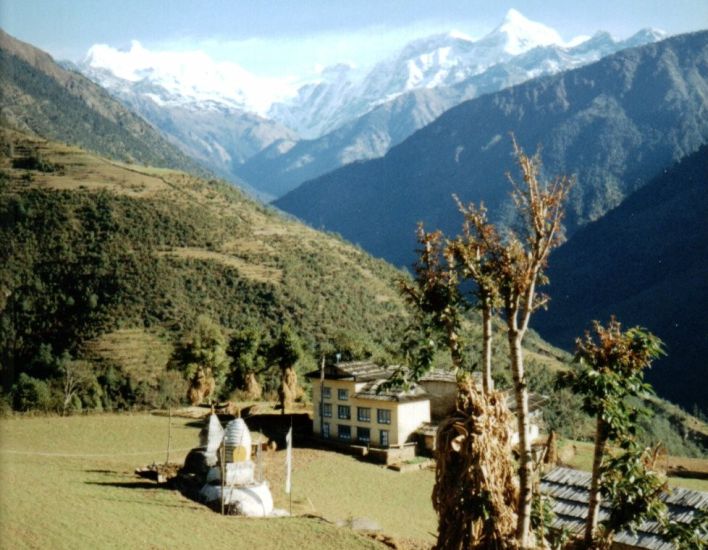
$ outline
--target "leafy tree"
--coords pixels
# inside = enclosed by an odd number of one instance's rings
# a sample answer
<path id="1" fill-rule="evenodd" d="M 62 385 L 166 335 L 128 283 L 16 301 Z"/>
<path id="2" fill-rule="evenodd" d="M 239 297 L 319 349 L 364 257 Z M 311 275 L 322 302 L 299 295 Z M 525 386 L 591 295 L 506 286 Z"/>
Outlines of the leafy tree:
<path id="1" fill-rule="evenodd" d="M 643 459 L 644 451 L 636 443 L 637 421 L 643 410 L 629 406 L 626 398 L 650 392 L 652 388 L 643 381 L 644 370 L 649 367 L 652 361 L 663 354 L 662 343 L 657 337 L 638 326 L 622 332 L 620 322 L 612 318 L 606 328 L 598 322 L 594 323 L 595 336 L 588 333 L 576 342 L 576 361 L 581 367 L 581 371 L 570 371 L 561 375 L 559 379 L 560 384 L 583 396 L 583 409 L 596 418 L 596 427 L 589 509 L 585 532 L 585 544 L 590 545 L 599 537 L 598 524 L 600 504 L 603 494 L 610 500 L 611 514 L 604 526 L 603 538 L 611 539 L 613 533 L 624 527 L 635 523 L 648 515 L 658 517 L 661 511 L 658 496 L 664 486 L 661 479 L 647 471 Z M 618 456 L 610 456 L 607 451 L 608 442 L 614 442 L 622 451 Z"/>
<path id="2" fill-rule="evenodd" d="M 231 371 L 231 385 L 240 389 L 244 389 L 247 380 L 250 374 L 254 374 L 258 371 L 263 370 L 264 366 L 265 350 L 262 349 L 266 343 L 263 334 L 256 327 L 248 326 L 232 334 L 229 343 L 228 354 L 231 359 L 232 370 Z"/>
<path id="3" fill-rule="evenodd" d="M 34 409 L 38 409 L 47 412 L 52 407 L 52 399 L 50 387 L 47 382 L 34 378 L 23 372 L 19 376 L 18 380 L 12 391 L 14 401 L 13 406 L 16 410 L 27 411 Z"/>
<path id="4" fill-rule="evenodd" d="M 419 255 L 415 265 L 415 276 L 413 284 L 406 280 L 400 282 L 401 291 L 409 304 L 413 307 L 419 325 L 425 333 L 424 346 L 419 349 L 413 365 L 417 375 L 422 375 L 430 366 L 437 336 L 441 332 L 445 334 L 445 342 L 449 350 L 454 370 L 463 370 L 462 346 L 460 341 L 461 309 L 464 305 L 459 292 L 457 275 L 446 257 L 445 244 L 442 232 L 436 231 L 428 234 L 420 223 L 417 232 L 417 237 L 420 244 Z"/>
<path id="5" fill-rule="evenodd" d="M 178 361 L 182 368 L 186 378 L 190 381 L 190 393 L 192 402 L 200 402 L 204 399 L 218 393 L 222 386 L 230 364 L 230 360 L 227 354 L 227 341 L 221 327 L 207 316 L 199 315 L 193 328 L 185 335 L 177 352 Z"/>
<path id="6" fill-rule="evenodd" d="M 463 279 L 471 280 L 474 284 L 474 293 L 476 304 L 482 315 L 482 379 L 484 392 L 489 393 L 493 387 L 492 374 L 492 318 L 499 301 L 499 291 L 490 254 L 500 246 L 499 236 L 495 228 L 487 219 L 487 212 L 483 205 L 478 208 L 471 204 L 466 207 L 457 199 L 459 209 L 464 216 L 463 234 L 448 244 L 446 253 L 451 262 L 459 263 Z"/>
<path id="7" fill-rule="evenodd" d="M 270 350 L 270 356 L 271 364 L 277 365 L 281 372 L 281 381 L 278 392 L 281 406 L 281 413 L 285 414 L 286 407 L 291 406 L 294 401 L 300 392 L 297 381 L 297 376 L 294 367 L 303 355 L 302 345 L 299 339 L 293 330 L 287 325 L 285 325 Z"/>

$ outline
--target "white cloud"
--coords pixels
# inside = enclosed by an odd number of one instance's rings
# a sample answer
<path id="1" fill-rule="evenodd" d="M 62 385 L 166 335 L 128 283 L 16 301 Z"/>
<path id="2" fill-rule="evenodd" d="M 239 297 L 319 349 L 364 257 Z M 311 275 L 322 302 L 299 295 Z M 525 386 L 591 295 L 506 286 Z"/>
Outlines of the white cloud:
<path id="1" fill-rule="evenodd" d="M 296 87 L 292 79 L 257 76 L 233 61 L 217 61 L 208 53 L 200 49 L 196 49 L 184 51 L 148 49 L 134 40 L 128 50 L 120 50 L 104 44 L 97 44 L 90 48 L 85 61 L 92 67 L 107 69 L 120 78 L 135 82 L 146 78 L 162 86 L 177 97 L 224 102 L 240 107 L 245 106 L 264 114 L 273 102 L 288 97 L 296 92 Z"/>

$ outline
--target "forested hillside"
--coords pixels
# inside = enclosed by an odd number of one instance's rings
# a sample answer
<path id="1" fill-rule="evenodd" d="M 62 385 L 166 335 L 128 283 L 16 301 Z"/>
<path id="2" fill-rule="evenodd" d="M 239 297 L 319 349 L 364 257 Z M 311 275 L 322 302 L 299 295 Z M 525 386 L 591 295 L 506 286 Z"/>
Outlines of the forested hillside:
<path id="1" fill-rule="evenodd" d="M 50 379 L 65 352 L 70 359 L 104 360 L 95 374 L 105 387 L 114 376 L 128 404 L 140 401 L 139 392 L 157 388 L 174 345 L 202 314 L 221 326 L 225 334 L 250 327 L 266 338 L 289 325 L 302 341 L 309 358 L 319 349 L 334 349 L 366 355 L 387 353 L 407 317 L 393 281 L 402 274 L 334 236 L 322 234 L 270 211 L 227 184 L 200 179 L 183 173 L 116 163 L 73 148 L 6 130 L 2 132 L 0 208 L 0 301 L 2 389 L 9 391 L 21 372 L 38 379 Z"/>
<path id="2" fill-rule="evenodd" d="M 542 335 L 559 346 L 570 348 L 592 319 L 606 321 L 612 313 L 628 326 L 641 324 L 665 340 L 668 356 L 659 360 L 647 376 L 662 395 L 690 410 L 697 407 L 705 413 L 708 409 L 706 385 L 708 374 L 708 335 L 704 313 L 708 310 L 708 232 L 705 227 L 708 216 L 708 146 L 703 146 L 700 150 L 661 174 L 601 219 L 581 229 L 552 256 L 549 274 L 553 299 L 547 312 L 539 312 L 534 322 Z"/>
<path id="3" fill-rule="evenodd" d="M 45 138 L 78 145 L 86 149 L 118 160 L 187 170 L 193 172 L 206 172 L 195 161 L 182 153 L 149 124 L 115 100 L 103 89 L 78 73 L 64 70 L 45 52 L 13 38 L 0 29 L 0 123 L 20 131 L 35 133 Z"/>
<path id="4" fill-rule="evenodd" d="M 452 109 L 396 147 L 381 159 L 353 164 L 309 182 L 275 202 L 277 206 L 316 226 L 336 231 L 369 251 L 398 265 L 409 265 L 415 245 L 415 223 L 421 220 L 448 233 L 455 231 L 456 207 L 451 195 L 455 193 L 464 201 L 484 202 L 495 220 L 503 219 L 508 199 L 505 171 L 514 171 L 510 133 L 529 151 L 541 145 L 545 170 L 548 175 L 565 174 L 577 178 L 569 203 L 566 223 L 570 234 L 581 225 L 599 218 L 666 166 L 694 151 L 708 140 L 708 117 L 704 116 L 708 97 L 708 32 L 697 32 L 621 52 L 584 67 L 549 77 L 541 78 L 464 103 Z"/>

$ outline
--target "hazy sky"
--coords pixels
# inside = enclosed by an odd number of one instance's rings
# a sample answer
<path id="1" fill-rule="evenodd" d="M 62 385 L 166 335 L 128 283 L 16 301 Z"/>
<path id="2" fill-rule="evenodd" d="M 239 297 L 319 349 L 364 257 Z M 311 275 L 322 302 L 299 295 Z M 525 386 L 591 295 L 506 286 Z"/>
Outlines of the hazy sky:
<path id="1" fill-rule="evenodd" d="M 0 27 L 16 37 L 40 47 L 59 59 L 81 60 L 91 45 L 101 43 L 120 48 L 128 48 L 131 40 L 138 40 L 145 48 L 183 51 L 200 49 L 217 60 L 232 61 L 257 74 L 268 76 L 300 73 L 319 64 L 326 65 L 341 60 L 363 65 L 399 47 L 412 38 L 453 29 L 478 37 L 494 28 L 502 19 L 509 8 L 515 8 L 531 19 L 555 28 L 565 40 L 602 29 L 622 38 L 644 27 L 656 27 L 672 34 L 708 28 L 708 0 L 595 0 L 580 2 L 572 0 L 517 0 L 513 2 L 457 0 L 160 0 L 0 0 Z"/>

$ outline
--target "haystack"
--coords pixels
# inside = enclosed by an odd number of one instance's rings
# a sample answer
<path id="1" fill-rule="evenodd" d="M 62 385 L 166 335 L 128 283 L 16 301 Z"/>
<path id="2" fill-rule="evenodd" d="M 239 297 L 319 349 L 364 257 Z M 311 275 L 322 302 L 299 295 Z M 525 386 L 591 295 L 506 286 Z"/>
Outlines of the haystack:
<path id="1" fill-rule="evenodd" d="M 500 391 L 485 395 L 468 379 L 459 383 L 457 411 L 441 423 L 437 436 L 436 453 L 437 459 L 436 478 L 432 499 L 439 521 L 436 549 L 502 549 L 513 548 L 517 516 L 516 512 L 518 488 L 511 449 L 511 440 L 508 428 L 510 417 L 505 397 Z"/>

